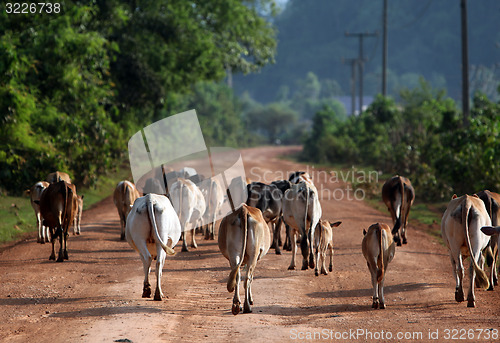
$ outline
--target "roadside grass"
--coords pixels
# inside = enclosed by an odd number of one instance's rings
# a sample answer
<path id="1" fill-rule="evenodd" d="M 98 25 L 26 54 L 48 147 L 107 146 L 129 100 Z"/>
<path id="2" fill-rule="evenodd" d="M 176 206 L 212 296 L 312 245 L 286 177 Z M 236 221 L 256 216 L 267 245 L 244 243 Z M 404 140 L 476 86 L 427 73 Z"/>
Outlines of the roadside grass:
<path id="1" fill-rule="evenodd" d="M 366 166 L 355 166 L 348 164 L 308 163 L 316 170 L 324 170 L 328 172 L 336 172 L 339 181 L 349 182 L 354 190 L 359 189 L 363 189 L 365 196 L 365 203 L 377 210 L 388 215 L 390 220 L 390 216 L 385 205 L 382 201 L 381 196 L 381 190 L 383 185 L 386 180 L 393 176 L 393 174 L 389 174 L 378 171 L 378 174 L 373 173 L 376 169 Z M 409 220 L 409 225 L 416 225 L 426 228 L 426 232 L 443 244 L 441 236 L 440 225 L 442 215 L 446 208 L 447 202 L 432 203 L 420 202 L 417 197 L 410 211 Z M 299 159 L 300 152 L 281 156 L 280 158 L 298 163 L 305 163 Z"/>
<path id="2" fill-rule="evenodd" d="M 0 244 L 3 244 L 19 240 L 25 237 L 31 237 L 37 231 L 36 226 L 36 220 L 33 209 L 30 203 L 30 199 L 28 195 L 25 196 L 0 196 L 0 218 L 3 218 L 0 222 Z M 130 179 L 130 169 L 128 162 L 120 164 L 120 167 L 106 175 L 101 176 L 94 187 L 79 188 L 78 195 L 84 195 L 84 210 L 91 208 L 93 205 L 111 195 L 117 183 L 124 179 Z"/>

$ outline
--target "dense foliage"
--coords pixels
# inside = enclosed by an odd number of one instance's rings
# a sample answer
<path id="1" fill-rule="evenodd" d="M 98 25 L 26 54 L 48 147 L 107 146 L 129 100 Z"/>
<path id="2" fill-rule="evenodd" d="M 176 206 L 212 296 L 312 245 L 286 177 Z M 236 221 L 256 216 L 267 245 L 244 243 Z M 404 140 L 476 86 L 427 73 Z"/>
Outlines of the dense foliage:
<path id="1" fill-rule="evenodd" d="M 227 71 L 247 73 L 252 72 L 273 61 L 276 43 L 274 28 L 257 12 L 265 9 L 269 15 L 274 13 L 273 0 L 172 0 L 88 0 L 74 1 L 64 0 L 59 13 L 9 15 L 2 9 L 0 16 L 0 190 L 18 193 L 56 169 L 68 171 L 78 184 L 91 183 L 125 153 L 128 137 L 141 127 L 165 116 L 193 108 L 198 108 L 202 123 L 217 122 L 221 126 L 204 125 L 209 142 L 233 144 L 243 135 L 240 113 L 232 92 L 223 86 L 208 84 L 224 78 Z"/>
<path id="2" fill-rule="evenodd" d="M 354 163 L 373 167 L 386 173 L 404 175 L 410 177 L 420 199 L 435 200 L 449 199 L 452 194 L 474 193 L 484 189 L 500 191 L 500 170 L 497 165 L 500 158 L 500 104 L 492 102 L 479 93 L 474 97 L 470 123 L 465 126 L 453 100 L 446 97 L 444 91 L 435 91 L 425 81 L 421 80 L 420 86 L 411 90 L 407 89 L 401 92 L 402 103 L 397 105 L 393 99 L 379 96 L 369 108 L 360 115 L 343 120 L 330 108 L 326 107 L 314 116 L 313 127 L 305 142 L 303 154 L 303 159 L 319 162 Z"/>

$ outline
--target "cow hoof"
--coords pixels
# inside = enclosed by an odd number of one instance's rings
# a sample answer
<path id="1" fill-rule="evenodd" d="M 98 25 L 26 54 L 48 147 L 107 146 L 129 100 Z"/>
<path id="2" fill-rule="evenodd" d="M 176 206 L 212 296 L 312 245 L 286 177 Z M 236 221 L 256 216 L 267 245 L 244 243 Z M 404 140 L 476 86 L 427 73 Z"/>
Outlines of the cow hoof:
<path id="1" fill-rule="evenodd" d="M 57 260 L 55 261 L 58 262 L 64 262 L 64 258 L 60 256 L 59 256 Z"/>
<path id="2" fill-rule="evenodd" d="M 121 241 L 125 240 L 125 234 L 121 234 L 120 236 L 120 240 L 123 240 Z"/>
<path id="3" fill-rule="evenodd" d="M 45 244 L 46 243 L 45 240 L 43 240 L 38 243 L 42 244 Z"/>
<path id="4" fill-rule="evenodd" d="M 157 291 L 156 291 L 154 296 L 154 300 L 157 301 L 162 301 L 163 294 L 162 294 Z"/>
<path id="5" fill-rule="evenodd" d="M 374 301 L 372 305 L 372 308 L 377 309 L 378 309 L 379 304 L 377 303 L 379 302 Z"/>
<path id="6" fill-rule="evenodd" d="M 276 256 L 277 255 L 281 255 L 282 253 L 280 249 L 279 250 L 279 246 L 275 251 Z"/>
<path id="7" fill-rule="evenodd" d="M 489 287 L 487 290 L 488 291 L 493 291 L 494 289 L 494 287 L 491 283 Z"/>
<path id="8" fill-rule="evenodd" d="M 379 308 L 381 309 L 385 309 L 385 303 L 381 302 L 380 301 Z"/>
<path id="9" fill-rule="evenodd" d="M 401 241 L 398 240 L 397 242 L 397 246 L 402 246 Z"/>
<path id="10" fill-rule="evenodd" d="M 470 301 L 469 299 L 467 306 L 468 307 L 474 308 L 475 306 L 475 301 Z"/>
<path id="11" fill-rule="evenodd" d="M 215 239 L 213 232 L 210 236 L 210 240 L 215 240 Z"/>
<path id="12" fill-rule="evenodd" d="M 49 260 L 55 260 L 55 256 L 53 255 L 52 254 L 49 258 Z"/>
<path id="13" fill-rule="evenodd" d="M 321 274 L 326 275 L 328 275 L 328 272 L 324 269 L 322 269 L 321 272 Z"/>
<path id="14" fill-rule="evenodd" d="M 295 270 L 295 266 L 290 266 L 289 265 L 288 270 Z"/>
<path id="15" fill-rule="evenodd" d="M 68 253 L 66 252 L 64 252 L 64 259 L 67 260 L 69 259 Z"/>
<path id="16" fill-rule="evenodd" d="M 243 311 L 243 313 L 252 313 L 252 311 L 249 305 L 248 308 L 246 305 Z"/>
<path id="17" fill-rule="evenodd" d="M 273 242 L 270 247 L 270 249 L 276 249 L 276 244 Z"/>
<path id="18" fill-rule="evenodd" d="M 403 238 L 403 244 L 407 244 L 407 239 L 405 238 Z"/>
<path id="19" fill-rule="evenodd" d="M 149 287 L 144 287 L 143 290 L 142 298 L 150 298 L 151 296 L 151 288 Z"/>
<path id="20" fill-rule="evenodd" d="M 463 292 L 462 292 L 458 290 L 456 290 L 455 295 L 455 300 L 458 302 L 463 302 L 464 300 L 464 296 Z"/>
<path id="21" fill-rule="evenodd" d="M 307 270 L 308 269 L 308 265 L 306 261 L 305 263 L 303 263 L 301 270 Z"/>
<path id="22" fill-rule="evenodd" d="M 194 249 L 197 249 L 199 247 L 196 245 L 192 245 L 190 246 Z"/>
<path id="23" fill-rule="evenodd" d="M 241 308 L 239 304 L 233 304 L 232 307 L 232 314 L 235 315 L 239 314 L 239 313 L 241 310 Z"/>
<path id="24" fill-rule="evenodd" d="M 319 274 L 318 270 L 315 270 L 315 276 L 319 276 Z"/>
<path id="25" fill-rule="evenodd" d="M 189 250 L 185 247 L 183 246 L 181 250 L 183 252 L 189 252 Z"/>
<path id="26" fill-rule="evenodd" d="M 333 271 L 333 267 L 331 266 L 329 266 L 329 272 L 332 272 Z"/>

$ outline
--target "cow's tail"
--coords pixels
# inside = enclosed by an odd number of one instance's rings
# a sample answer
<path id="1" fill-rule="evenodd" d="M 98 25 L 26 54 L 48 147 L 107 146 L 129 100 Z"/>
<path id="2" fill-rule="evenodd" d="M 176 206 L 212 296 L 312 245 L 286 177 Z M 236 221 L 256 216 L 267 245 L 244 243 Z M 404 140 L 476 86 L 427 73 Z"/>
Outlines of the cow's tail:
<path id="1" fill-rule="evenodd" d="M 401 202 L 399 210 L 399 214 L 396 218 L 394 226 L 392 233 L 393 235 L 397 234 L 401 226 L 404 221 L 403 213 L 404 199 L 404 193 L 405 195 L 404 188 L 404 184 L 401 178 L 402 177 L 398 177 L 399 185 L 399 190 L 401 194 Z"/>
<path id="2" fill-rule="evenodd" d="M 229 292 L 233 292 L 235 288 L 236 284 L 236 280 L 237 274 L 243 262 L 246 250 L 248 230 L 248 211 L 245 206 L 242 206 L 240 212 L 240 220 L 244 227 L 243 234 L 243 238 L 241 255 L 235 267 L 231 271 L 228 280 L 227 285 L 227 289 Z"/>
<path id="3" fill-rule="evenodd" d="M 487 276 L 485 272 L 479 267 L 475 258 L 474 258 L 470 241 L 468 220 L 469 218 L 469 213 L 471 209 L 472 205 L 468 196 L 466 194 L 465 201 L 462 207 L 462 223 L 465 230 L 465 235 L 466 241 L 470 256 L 471 262 L 476 273 L 476 281 L 479 287 L 485 289 L 489 288 L 489 281 Z"/>
<path id="4" fill-rule="evenodd" d="M 156 242 L 158 242 L 166 253 L 168 254 L 166 255 L 175 255 L 175 251 L 171 248 L 166 245 L 162 240 L 159 235 L 156 221 L 154 213 L 154 205 L 151 199 L 151 198 L 147 200 L 147 205 L 149 217 L 151 224 L 154 237 Z"/>
<path id="5" fill-rule="evenodd" d="M 383 258 L 384 254 L 383 245 L 383 240 L 382 229 L 379 225 L 375 231 L 376 232 L 376 236 L 379 249 L 379 251 L 377 259 L 377 282 L 381 282 L 383 280 L 384 276 L 384 265 Z"/>
<path id="6" fill-rule="evenodd" d="M 58 225 L 59 226 L 56 230 L 56 237 L 60 234 L 62 238 L 64 235 L 64 231 L 63 226 L 66 226 L 66 221 L 68 220 L 67 216 L 68 196 L 68 191 L 70 191 L 66 185 L 66 183 L 64 183 L 62 194 L 64 200 L 63 203 L 62 213 L 61 213 Z"/>

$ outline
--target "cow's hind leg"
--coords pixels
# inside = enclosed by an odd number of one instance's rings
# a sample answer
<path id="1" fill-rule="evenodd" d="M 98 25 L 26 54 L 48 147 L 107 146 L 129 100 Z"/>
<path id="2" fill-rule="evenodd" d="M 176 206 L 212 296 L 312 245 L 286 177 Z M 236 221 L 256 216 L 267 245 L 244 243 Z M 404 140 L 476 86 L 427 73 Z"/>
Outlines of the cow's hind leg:
<path id="1" fill-rule="evenodd" d="M 292 234 L 291 233 L 290 227 L 286 224 L 285 225 L 285 241 L 283 245 L 283 249 L 287 251 L 291 251 L 292 250 L 291 239 Z"/>
<path id="2" fill-rule="evenodd" d="M 296 266 L 295 257 L 296 259 L 296 252 L 297 248 L 296 239 L 295 234 L 296 236 L 295 230 L 291 232 L 290 233 L 290 242 L 292 250 L 292 258 L 290 266 L 289 265 L 288 270 L 295 270 Z"/>
<path id="3" fill-rule="evenodd" d="M 149 280 L 149 276 L 152 259 L 152 256 L 147 251 L 147 247 L 145 251 L 146 252 L 145 254 L 141 253 L 141 259 L 143 263 L 143 268 L 145 276 L 143 286 L 143 292 L 142 297 L 145 298 L 150 298 L 151 296 L 151 286 Z M 143 251 L 145 250 L 141 250 L 139 251 Z"/>
<path id="4" fill-rule="evenodd" d="M 302 270 L 307 270 L 309 266 L 308 260 L 309 248 L 309 243 L 307 235 L 303 234 L 305 235 L 302 235 L 301 246 L 300 244 L 302 256 L 303 257 Z M 314 264 L 313 262 L 313 266 L 314 268 Z"/>
<path id="5" fill-rule="evenodd" d="M 379 292 L 378 290 L 379 286 L 377 280 L 377 274 L 376 269 L 377 271 L 377 265 L 375 261 L 371 264 L 367 262 L 371 275 L 372 284 L 373 290 L 373 297 L 372 308 L 377 309 L 378 309 L 379 305 Z"/>
<path id="6" fill-rule="evenodd" d="M 186 231 L 183 231 L 181 235 L 182 243 L 182 247 L 181 251 L 183 252 L 187 252 L 189 251 L 187 247 L 186 238 Z"/>
<path id="7" fill-rule="evenodd" d="M 51 230 L 51 236 L 52 250 L 51 254 L 49 258 L 49 260 L 55 260 L 55 243 L 57 239 L 57 238 L 54 233 L 53 235 L 53 230 Z"/>
<path id="8" fill-rule="evenodd" d="M 237 315 L 242 309 L 241 308 L 241 303 L 239 293 L 240 280 L 241 278 L 240 271 L 240 267 L 237 271 L 236 278 L 236 285 L 235 285 L 233 301 L 232 308 L 232 313 L 233 315 Z"/>
<path id="9" fill-rule="evenodd" d="M 64 260 L 64 232 L 62 231 L 62 227 L 60 227 L 59 229 L 58 227 L 58 232 L 56 236 L 59 236 L 60 247 L 57 260 L 55 261 L 58 262 L 63 262 Z"/>
<path id="10" fill-rule="evenodd" d="M 381 309 L 385 309 L 385 305 L 384 292 L 384 279 L 382 279 L 378 286 L 379 290 L 379 308 Z"/>
<path id="11" fill-rule="evenodd" d="M 65 260 L 68 260 L 69 258 L 67 248 L 67 242 L 69 234 L 66 232 L 63 233 L 64 237 L 64 243 L 63 256 Z"/>
<path id="12" fill-rule="evenodd" d="M 125 240 L 125 235 L 126 219 L 124 214 L 122 214 L 120 215 L 120 219 L 121 231 L 120 240 Z"/>
<path id="13" fill-rule="evenodd" d="M 244 308 L 243 313 L 250 313 L 252 312 L 251 305 L 253 305 L 253 300 L 251 292 L 251 284 L 253 280 L 253 274 L 255 267 L 256 260 L 252 261 L 254 262 L 248 264 L 246 269 L 247 269 L 246 277 L 245 282 L 245 297 Z"/>
<path id="14" fill-rule="evenodd" d="M 156 275 L 157 281 L 155 293 L 154 298 L 155 301 L 161 301 L 164 296 L 161 289 L 161 283 L 162 271 L 164 263 L 166 256 L 166 254 L 162 248 L 158 243 L 157 245 L 157 252 L 156 271 Z"/>
<path id="15" fill-rule="evenodd" d="M 329 250 L 330 256 L 329 271 L 332 272 L 333 270 L 333 246 L 331 243 L 328 248 Z"/>
<path id="16" fill-rule="evenodd" d="M 456 282 L 455 299 L 458 302 L 463 302 L 464 300 L 463 285 L 463 276 L 464 276 L 462 260 L 461 254 L 459 252 L 454 258 L 453 252 L 450 252 L 450 257 L 452 265 L 453 274 Z"/>

